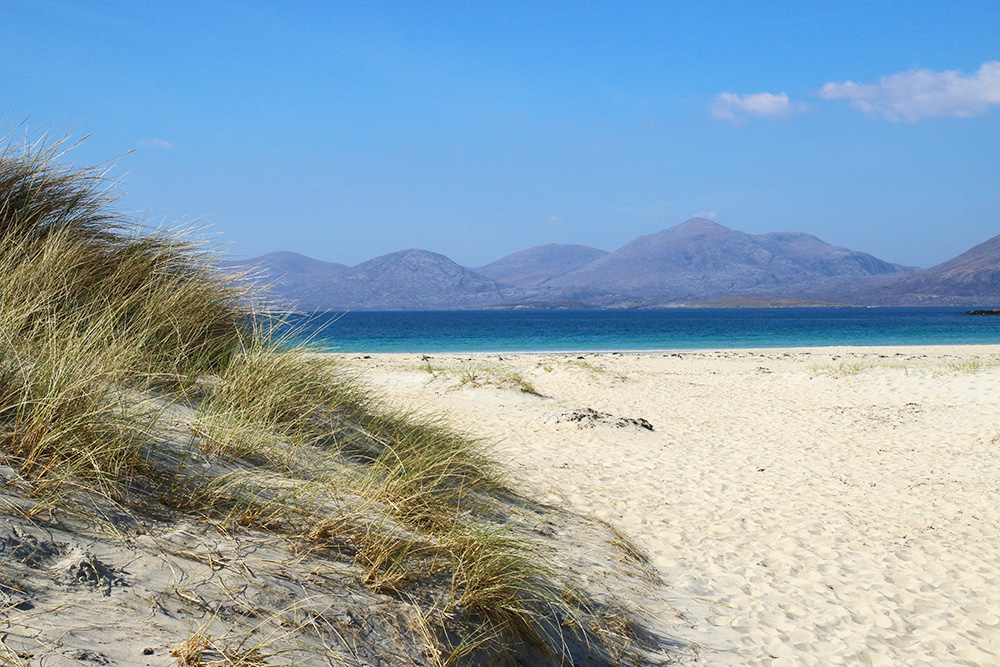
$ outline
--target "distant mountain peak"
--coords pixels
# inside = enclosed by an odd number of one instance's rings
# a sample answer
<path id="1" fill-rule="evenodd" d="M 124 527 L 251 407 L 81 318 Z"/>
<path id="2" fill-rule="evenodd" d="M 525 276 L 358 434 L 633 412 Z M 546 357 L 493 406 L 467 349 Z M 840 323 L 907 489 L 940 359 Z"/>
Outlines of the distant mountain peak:
<path id="1" fill-rule="evenodd" d="M 319 260 L 291 251 L 275 251 L 257 257 L 239 260 L 219 260 L 219 266 L 253 271 L 266 276 L 270 280 L 309 275 L 324 276 L 337 274 L 347 269 L 346 265 Z"/>
<path id="2" fill-rule="evenodd" d="M 697 217 L 693 217 L 673 227 L 673 229 L 679 230 L 692 229 L 717 229 L 728 230 L 730 229 L 713 221 L 705 218 Z"/>
<path id="3" fill-rule="evenodd" d="M 666 229 L 659 232 L 639 237 L 641 239 L 659 238 L 664 239 L 693 239 L 697 237 L 712 236 L 720 236 L 728 234 L 735 234 L 742 235 L 743 232 L 731 229 L 708 219 L 696 217 Z"/>
<path id="4" fill-rule="evenodd" d="M 385 254 L 383 257 L 395 256 L 396 257 L 410 257 L 429 258 L 433 257 L 437 258 L 441 257 L 445 257 L 444 255 L 423 249 L 410 248 Z"/>
<path id="5" fill-rule="evenodd" d="M 442 262 L 448 264 L 453 264 L 454 262 L 445 256 L 441 254 L 421 249 L 406 249 L 382 255 L 357 265 L 358 267 L 374 263 L 385 263 L 389 262 L 404 263 L 437 263 Z"/>
<path id="6" fill-rule="evenodd" d="M 462 267 L 444 255 L 421 249 L 408 249 L 383 255 L 357 265 L 345 271 L 314 294 L 319 300 L 304 300 L 305 306 L 314 309 L 332 308 L 341 309 L 443 309 L 481 305 L 497 293 L 499 286 L 491 280 Z"/>
<path id="7" fill-rule="evenodd" d="M 618 293 L 646 299 L 684 299 L 771 295 L 790 291 L 797 293 L 820 281 L 844 279 L 849 277 L 897 272 L 899 268 L 866 254 L 827 244 L 810 235 L 789 233 L 756 236 L 725 227 L 707 219 L 697 217 L 659 232 L 637 238 L 614 252 L 580 269 L 554 279 L 545 285 L 569 288 L 587 288 L 606 293 Z"/>

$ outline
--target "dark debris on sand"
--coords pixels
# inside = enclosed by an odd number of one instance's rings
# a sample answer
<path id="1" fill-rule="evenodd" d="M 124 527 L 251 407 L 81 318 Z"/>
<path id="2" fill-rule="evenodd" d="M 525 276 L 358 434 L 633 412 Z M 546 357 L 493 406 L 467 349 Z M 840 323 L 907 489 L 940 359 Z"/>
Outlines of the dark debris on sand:
<path id="1" fill-rule="evenodd" d="M 598 425 L 604 425 L 619 428 L 635 427 L 651 431 L 655 430 L 653 426 L 647 419 L 616 416 L 589 408 L 583 408 L 559 414 L 556 418 L 555 422 L 570 422 L 575 423 L 581 428 L 593 428 Z"/>

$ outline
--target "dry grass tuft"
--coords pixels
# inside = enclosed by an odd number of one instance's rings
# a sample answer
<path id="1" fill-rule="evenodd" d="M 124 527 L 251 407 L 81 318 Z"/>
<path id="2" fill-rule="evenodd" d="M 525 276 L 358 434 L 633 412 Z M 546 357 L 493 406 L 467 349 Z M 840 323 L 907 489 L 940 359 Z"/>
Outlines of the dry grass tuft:
<path id="1" fill-rule="evenodd" d="M 535 396 L 542 396 L 533 384 L 520 373 L 509 369 L 494 365 L 482 363 L 466 363 L 456 366 L 433 366 L 430 361 L 425 361 L 419 368 L 432 376 L 432 380 L 451 380 L 456 388 L 467 387 L 492 387 L 517 391 Z"/>
<path id="2" fill-rule="evenodd" d="M 178 663 L 186 667 L 261 667 L 268 664 L 268 655 L 257 647 L 246 648 L 239 644 L 224 643 L 214 640 L 206 630 L 198 630 L 182 642 L 171 651 L 171 656 L 177 658 Z"/>
<path id="3" fill-rule="evenodd" d="M 177 658 L 179 663 L 184 666 L 194 666 L 203 664 L 202 659 L 203 653 L 210 647 L 210 637 L 206 631 L 199 630 L 187 638 L 175 647 L 171 652 L 171 656 Z"/>

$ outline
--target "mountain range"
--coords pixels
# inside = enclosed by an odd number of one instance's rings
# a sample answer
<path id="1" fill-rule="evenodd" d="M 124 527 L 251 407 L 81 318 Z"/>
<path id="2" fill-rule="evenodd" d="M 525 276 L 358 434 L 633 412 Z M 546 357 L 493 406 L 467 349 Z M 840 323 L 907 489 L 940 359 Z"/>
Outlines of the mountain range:
<path id="1" fill-rule="evenodd" d="M 829 244 L 806 233 L 781 232 L 753 235 L 701 218 L 695 218 L 657 233 L 641 236 L 611 253 L 582 245 L 548 244 L 517 252 L 479 268 L 466 268 L 437 253 L 413 249 L 386 254 L 351 267 L 282 251 L 247 260 L 221 262 L 228 269 L 252 273 L 252 279 L 268 287 L 270 298 L 280 306 L 306 310 L 456 309 L 510 307 L 662 307 L 722 303 L 732 305 L 770 302 L 871 305 L 990 305 L 1000 301 L 1000 235 L 948 261 L 924 271 L 887 262 L 872 255 Z"/>

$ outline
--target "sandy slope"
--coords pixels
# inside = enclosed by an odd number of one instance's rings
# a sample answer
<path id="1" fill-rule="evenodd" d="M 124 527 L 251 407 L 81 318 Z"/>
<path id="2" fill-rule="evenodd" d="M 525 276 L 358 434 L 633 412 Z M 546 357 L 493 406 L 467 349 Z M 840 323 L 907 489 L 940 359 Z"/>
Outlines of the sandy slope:
<path id="1" fill-rule="evenodd" d="M 396 401 L 426 411 L 444 411 L 454 423 L 499 442 L 499 454 L 510 461 L 527 486 L 616 524 L 646 549 L 667 582 L 671 599 L 691 620 L 680 635 L 705 645 L 704 664 L 795 665 L 994 665 L 1000 657 L 1000 346 L 962 347 L 846 348 L 625 354 L 541 355 L 380 355 L 348 357 Z M 590 429 L 558 416 L 581 408 L 650 421 L 655 430 L 601 423 Z M 521 373 L 544 397 L 521 394 L 511 373 Z"/>
<path id="2" fill-rule="evenodd" d="M 441 628 L 461 630 L 447 604 L 452 584 L 445 569 L 436 575 L 409 569 L 414 578 L 396 578 L 356 557 L 347 530 L 370 531 L 374 535 L 407 535 L 407 528 L 350 492 L 311 497 L 306 493 L 299 508 L 320 525 L 338 518 L 347 523 L 316 535 L 293 522 L 267 530 L 248 512 L 224 523 L 219 515 L 179 511 L 177 499 L 222 480 L 242 480 L 241 495 L 282 493 L 298 486 L 296 478 L 261 469 L 256 460 L 221 457 L 191 433 L 193 408 L 176 406 L 145 445 L 149 475 L 133 477 L 127 508 L 79 487 L 63 487 L 60 501 L 43 505 L 16 469 L 0 463 L 0 667 L 107 665 L 127 666 L 210 665 L 225 666 L 288 665 L 400 667 L 451 664 L 450 645 L 441 640 Z M 655 570 L 610 524 L 560 508 L 504 493 L 489 504 L 490 519 L 539 549 L 539 555 L 557 552 L 562 566 L 550 575 L 553 584 L 569 584 L 560 617 L 576 619 L 577 630 L 561 633 L 554 627 L 545 627 L 552 653 L 540 642 L 508 645 L 512 652 L 495 651 L 489 665 L 558 665 L 563 659 L 586 666 L 689 664 L 697 659 L 697 648 L 675 638 L 677 619 Z M 346 475 L 351 471 L 333 467 L 321 448 L 305 447 L 296 451 L 298 467 Z"/>

